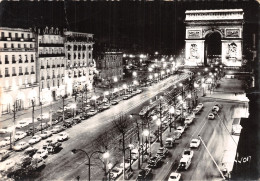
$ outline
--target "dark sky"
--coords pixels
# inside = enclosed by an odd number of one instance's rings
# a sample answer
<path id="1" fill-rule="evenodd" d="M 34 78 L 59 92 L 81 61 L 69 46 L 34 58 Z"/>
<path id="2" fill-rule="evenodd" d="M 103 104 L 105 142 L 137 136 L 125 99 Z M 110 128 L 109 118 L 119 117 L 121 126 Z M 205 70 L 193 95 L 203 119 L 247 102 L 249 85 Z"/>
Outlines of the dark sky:
<path id="1" fill-rule="evenodd" d="M 245 13 L 245 26 L 244 30 L 245 44 L 247 44 L 247 39 L 250 43 L 251 32 L 257 31 L 256 26 L 257 22 L 257 15 L 259 11 L 256 1 L 226 1 L 213 2 L 211 1 L 202 1 L 192 2 L 188 1 L 168 2 L 82 2 L 22 2 L 2 2 L 0 6 L 0 26 L 9 27 L 26 27 L 51 25 L 61 27 L 66 27 L 70 30 L 84 32 L 93 33 L 95 38 L 96 46 L 100 43 L 111 44 L 115 44 L 120 48 L 135 49 L 143 51 L 157 51 L 173 53 L 184 47 L 185 26 L 184 22 L 185 14 L 185 10 L 200 9 L 220 9 L 243 8 Z"/>

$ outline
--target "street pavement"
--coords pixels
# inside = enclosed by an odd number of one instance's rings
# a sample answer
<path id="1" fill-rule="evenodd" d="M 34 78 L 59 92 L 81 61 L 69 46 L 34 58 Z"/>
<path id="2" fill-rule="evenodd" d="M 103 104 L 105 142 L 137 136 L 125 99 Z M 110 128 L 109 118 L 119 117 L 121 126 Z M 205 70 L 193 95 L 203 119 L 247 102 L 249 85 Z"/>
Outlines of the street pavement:
<path id="1" fill-rule="evenodd" d="M 82 157 L 85 155 L 79 154 L 75 155 L 71 155 L 71 149 L 75 148 L 79 148 L 88 150 L 91 145 L 92 141 L 101 134 L 110 128 L 112 119 L 123 112 L 127 113 L 136 107 L 141 105 L 168 87 L 179 81 L 188 77 L 189 76 L 185 74 L 180 75 L 172 76 L 158 83 L 151 87 L 146 88 L 143 93 L 137 95 L 130 99 L 125 101 L 121 101 L 118 105 L 111 107 L 110 109 L 100 113 L 91 118 L 88 119 L 79 124 L 74 126 L 71 128 L 66 130 L 70 137 L 69 140 L 63 143 L 63 149 L 59 153 L 49 156 L 46 161 L 46 166 L 37 176 L 36 180 L 70 180 L 75 178 L 79 175 L 83 178 L 87 178 L 86 165 L 84 164 L 86 157 Z M 23 152 L 19 152 L 17 153 L 12 153 L 11 158 L 8 158 L 17 162 L 24 156 Z M 33 146 L 40 149 L 45 141 L 41 141 L 40 143 Z M 26 137 L 23 141 L 28 141 L 30 137 Z"/>

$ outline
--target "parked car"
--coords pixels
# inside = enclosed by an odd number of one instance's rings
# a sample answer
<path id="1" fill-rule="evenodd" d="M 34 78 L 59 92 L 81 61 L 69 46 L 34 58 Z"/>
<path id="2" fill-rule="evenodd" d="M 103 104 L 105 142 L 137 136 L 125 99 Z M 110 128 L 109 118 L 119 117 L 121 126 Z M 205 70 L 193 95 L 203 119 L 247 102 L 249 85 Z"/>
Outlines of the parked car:
<path id="1" fill-rule="evenodd" d="M 133 160 L 137 160 L 138 158 L 138 149 L 133 149 L 131 152 L 131 157 Z"/>
<path id="2" fill-rule="evenodd" d="M 114 105 L 118 104 L 119 101 L 118 100 L 114 100 L 110 102 L 112 103 L 110 104 Z"/>
<path id="3" fill-rule="evenodd" d="M 217 112 L 217 114 L 220 110 L 221 109 L 217 106 L 213 106 L 212 111 Z"/>
<path id="4" fill-rule="evenodd" d="M 25 149 L 29 147 L 29 144 L 25 142 L 18 142 L 20 143 L 16 143 L 16 145 L 11 148 L 16 151 L 20 151 Z"/>
<path id="5" fill-rule="evenodd" d="M 0 164 L 0 172 L 8 172 L 8 170 L 12 169 L 16 164 L 16 162 L 14 161 L 15 160 L 9 159 L 2 164 Z"/>
<path id="6" fill-rule="evenodd" d="M 195 107 L 197 108 L 194 108 L 192 112 L 196 115 L 199 114 L 201 109 L 199 107 Z"/>
<path id="7" fill-rule="evenodd" d="M 165 145 L 166 148 L 172 148 L 174 145 L 174 138 L 166 138 Z"/>
<path id="8" fill-rule="evenodd" d="M 60 141 L 64 141 L 68 139 L 69 137 L 67 133 L 66 132 L 63 132 L 59 133 L 57 138 L 59 142 Z"/>
<path id="9" fill-rule="evenodd" d="M 44 158 L 48 157 L 48 151 L 45 149 L 40 149 L 34 154 L 33 158 L 36 159 Z"/>
<path id="10" fill-rule="evenodd" d="M 169 177 L 168 181 L 180 181 L 181 177 L 181 173 L 172 172 Z"/>
<path id="11" fill-rule="evenodd" d="M 136 180 L 137 181 L 147 181 L 151 180 L 152 174 L 152 169 L 147 167 L 145 168 L 140 171 L 139 172 L 138 176 Z"/>
<path id="12" fill-rule="evenodd" d="M 87 114 L 87 115 L 91 116 L 95 116 L 93 115 L 97 114 L 97 110 L 91 109 L 93 110 L 90 110 Z"/>
<path id="13" fill-rule="evenodd" d="M 42 139 L 45 139 L 51 136 L 52 136 L 52 132 L 50 131 L 42 131 L 44 132 L 39 135 Z"/>
<path id="14" fill-rule="evenodd" d="M 215 119 L 215 115 L 212 113 L 211 112 L 208 116 L 209 121 L 210 120 L 214 120 Z"/>
<path id="15" fill-rule="evenodd" d="M 177 131 L 181 134 L 183 134 L 184 130 L 184 127 L 180 126 L 178 126 L 176 130 Z"/>
<path id="16" fill-rule="evenodd" d="M 195 119 L 195 115 L 193 114 L 190 115 L 185 118 L 185 119 L 184 123 L 188 125 L 191 124 L 192 124 L 193 120 Z"/>
<path id="17" fill-rule="evenodd" d="M 12 127 L 2 127 L 0 130 L 0 134 L 3 134 L 10 133 L 14 130 L 13 129 Z"/>
<path id="18" fill-rule="evenodd" d="M 188 158 L 192 159 L 194 152 L 195 151 L 189 150 L 184 150 L 182 154 L 182 157 L 190 157 Z"/>
<path id="19" fill-rule="evenodd" d="M 159 156 L 155 156 L 151 157 L 148 161 L 148 167 L 153 168 L 157 168 L 161 162 L 162 160 L 163 159 Z"/>
<path id="20" fill-rule="evenodd" d="M 68 128 L 72 127 L 74 123 L 73 120 L 65 120 L 63 123 L 63 127 Z"/>
<path id="21" fill-rule="evenodd" d="M 73 122 L 76 124 L 81 123 L 81 119 L 80 116 L 76 116 L 78 117 L 73 118 Z"/>
<path id="22" fill-rule="evenodd" d="M 105 103 L 103 107 L 105 109 L 109 109 L 111 105 L 109 103 Z"/>
<path id="23" fill-rule="evenodd" d="M 181 133 L 180 132 L 176 130 L 176 131 L 173 132 L 173 134 L 172 138 L 175 140 L 176 140 L 180 139 L 181 135 Z"/>
<path id="24" fill-rule="evenodd" d="M 130 167 L 130 159 L 126 159 L 125 162 L 125 167 L 126 169 Z M 132 159 L 131 159 L 131 163 L 132 165 L 134 160 Z M 121 163 L 120 166 L 121 167 L 123 168 L 123 163 Z"/>
<path id="25" fill-rule="evenodd" d="M 37 130 L 41 130 L 40 131 L 45 129 L 48 128 L 48 124 L 44 123 L 40 123 L 37 127 Z"/>
<path id="26" fill-rule="evenodd" d="M 3 149 L 4 150 L 0 150 L 0 161 L 4 161 L 6 159 L 10 156 L 10 151 Z"/>
<path id="27" fill-rule="evenodd" d="M 198 148 L 200 144 L 200 140 L 198 139 L 192 139 L 190 143 L 190 148 Z"/>
<path id="28" fill-rule="evenodd" d="M 29 122 L 22 120 L 17 122 L 19 123 L 16 125 L 16 128 L 20 129 L 29 125 Z"/>
<path id="29" fill-rule="evenodd" d="M 167 148 L 162 147 L 160 148 L 159 148 L 156 154 L 157 155 L 163 158 L 165 158 L 168 154 L 169 152 Z"/>
<path id="30" fill-rule="evenodd" d="M 136 93 L 137 92 L 139 94 L 143 92 L 143 90 L 141 89 L 137 89 Z"/>
<path id="31" fill-rule="evenodd" d="M 128 95 L 123 96 L 123 100 L 127 100 L 127 99 L 131 98 L 131 95 L 127 94 Z"/>
<path id="32" fill-rule="evenodd" d="M 31 164 L 32 158 L 33 157 L 27 156 L 23 157 L 22 157 L 19 164 L 20 164 L 21 167 L 26 167 Z"/>
<path id="33" fill-rule="evenodd" d="M 63 145 L 59 142 L 52 142 L 54 143 L 50 143 L 47 147 L 48 154 L 49 153 L 55 153 L 61 149 L 61 145 Z"/>
<path id="34" fill-rule="evenodd" d="M 43 166 L 45 166 L 45 164 L 46 164 L 44 159 L 39 157 L 40 158 L 34 158 L 31 163 L 31 165 L 34 169 L 38 169 Z"/>
<path id="35" fill-rule="evenodd" d="M 34 147 L 31 146 L 29 147 L 26 149 L 25 148 L 24 154 L 29 155 L 31 158 L 38 150 L 38 149 Z"/>
<path id="36" fill-rule="evenodd" d="M 56 134 L 64 130 L 64 127 L 60 125 L 55 125 L 57 126 L 53 126 L 55 127 L 51 130 L 52 134 Z"/>
<path id="37" fill-rule="evenodd" d="M 110 172 L 110 178 L 114 180 L 118 177 L 123 173 L 123 169 L 119 167 L 115 167 L 111 169 Z"/>
<path id="38" fill-rule="evenodd" d="M 28 128 L 26 132 L 27 136 L 34 135 L 32 134 L 38 132 L 37 128 L 35 127 L 33 132 L 33 127 L 30 127 L 29 130 Z"/>
<path id="39" fill-rule="evenodd" d="M 39 121 L 42 119 L 43 120 L 44 119 L 48 119 L 49 118 L 49 114 L 47 113 L 42 113 L 44 114 L 40 114 L 39 117 L 38 115 L 36 119 Z"/>
<path id="40" fill-rule="evenodd" d="M 43 149 L 45 149 L 49 146 L 48 145 L 56 143 L 58 143 L 58 142 L 57 138 L 50 138 L 48 139 L 47 139 L 43 145 Z"/>
<path id="41" fill-rule="evenodd" d="M 18 140 L 22 139 L 28 135 L 24 132 L 22 131 L 17 131 L 15 134 L 14 138 L 16 139 L 14 140 Z"/>
<path id="42" fill-rule="evenodd" d="M 203 103 L 199 103 L 197 106 L 201 108 L 202 110 L 204 106 Z"/>
<path id="43" fill-rule="evenodd" d="M 34 144 L 40 142 L 42 138 L 40 136 L 36 135 L 34 136 L 29 140 L 29 144 Z"/>
<path id="44" fill-rule="evenodd" d="M 10 144 L 10 137 L 6 137 L 1 141 L 0 142 L 0 147 L 2 147 L 6 146 Z"/>

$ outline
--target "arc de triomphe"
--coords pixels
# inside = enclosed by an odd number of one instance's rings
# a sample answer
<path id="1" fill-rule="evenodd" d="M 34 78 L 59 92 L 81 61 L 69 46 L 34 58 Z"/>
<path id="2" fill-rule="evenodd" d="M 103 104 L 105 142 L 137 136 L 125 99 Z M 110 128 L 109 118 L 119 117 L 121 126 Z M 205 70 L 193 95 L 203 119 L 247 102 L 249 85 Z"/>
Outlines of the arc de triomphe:
<path id="1" fill-rule="evenodd" d="M 243 32 L 244 14 L 242 9 L 223 9 L 219 10 L 188 10 L 185 12 L 186 16 L 185 21 L 186 26 L 185 61 L 185 65 L 189 66 L 208 65 L 208 53 L 209 44 L 213 46 L 213 51 L 215 45 L 221 46 L 219 54 L 221 55 L 221 61 L 224 65 L 229 66 L 241 66 L 242 54 Z"/>

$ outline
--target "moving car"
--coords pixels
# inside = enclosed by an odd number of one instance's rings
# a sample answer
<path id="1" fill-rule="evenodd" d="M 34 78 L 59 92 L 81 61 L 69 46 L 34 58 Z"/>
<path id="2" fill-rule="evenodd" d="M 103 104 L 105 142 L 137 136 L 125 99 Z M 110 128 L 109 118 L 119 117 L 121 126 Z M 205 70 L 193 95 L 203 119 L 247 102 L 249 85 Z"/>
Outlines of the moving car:
<path id="1" fill-rule="evenodd" d="M 169 177 L 168 181 L 180 181 L 181 177 L 181 173 L 172 172 Z"/>
<path id="2" fill-rule="evenodd" d="M 184 132 L 184 127 L 180 126 L 178 126 L 176 130 L 177 131 L 181 134 Z"/>
<path id="3" fill-rule="evenodd" d="M 210 120 L 214 120 L 215 119 L 215 115 L 212 113 L 211 112 L 208 116 L 209 121 Z"/>
<path id="4" fill-rule="evenodd" d="M 184 150 L 182 154 L 182 157 L 190 157 L 188 158 L 192 159 L 194 152 L 195 151 L 189 150 Z"/>
<path id="5" fill-rule="evenodd" d="M 220 109 L 218 106 L 213 106 L 212 111 L 217 112 L 218 113 Z"/>
<path id="6" fill-rule="evenodd" d="M 200 144 L 200 140 L 198 139 L 192 139 L 190 143 L 190 148 L 198 148 Z"/>
<path id="7" fill-rule="evenodd" d="M 2 127 L 0 130 L 0 134 L 11 133 L 13 130 L 13 128 L 11 127 Z"/>
<path id="8" fill-rule="evenodd" d="M 11 148 L 16 151 L 20 151 L 25 149 L 29 147 L 29 144 L 25 142 L 18 142 L 20 143 L 16 143 L 16 145 Z"/>
<path id="9" fill-rule="evenodd" d="M 166 157 L 169 152 L 167 148 L 162 147 L 160 148 L 159 148 L 156 154 L 157 155 L 164 158 L 165 157 Z"/>
<path id="10" fill-rule="evenodd" d="M 0 143 L 0 147 L 2 147 L 6 146 L 10 144 L 10 137 L 5 137 Z"/>
<path id="11" fill-rule="evenodd" d="M 179 167 L 178 165 L 178 170 L 187 170 L 189 167 L 191 163 L 191 158 L 189 157 L 182 157 L 180 160 Z"/>
<path id="12" fill-rule="evenodd" d="M 10 156 L 10 151 L 3 149 L 5 150 L 0 150 L 0 161 L 3 161 Z"/>
<path id="13" fill-rule="evenodd" d="M 59 142 L 60 141 L 64 141 L 68 139 L 69 137 L 67 133 L 66 132 L 63 132 L 59 133 L 57 138 Z"/>
<path id="14" fill-rule="evenodd" d="M 29 144 L 34 144 L 40 142 L 42 138 L 40 136 L 36 135 L 34 136 L 29 140 Z"/>
<path id="15" fill-rule="evenodd" d="M 35 159 L 46 158 L 48 155 L 48 151 L 44 149 L 40 149 L 34 154 L 33 158 Z"/>
<path id="16" fill-rule="evenodd" d="M 59 150 L 61 149 L 61 145 L 63 145 L 59 142 L 52 142 L 54 143 L 49 143 L 47 147 L 48 154 L 49 153 L 55 153 Z"/>
<path id="17" fill-rule="evenodd" d="M 28 135 L 24 132 L 22 131 L 17 131 L 15 134 L 14 138 L 16 139 L 14 140 L 18 140 L 22 139 Z"/>

